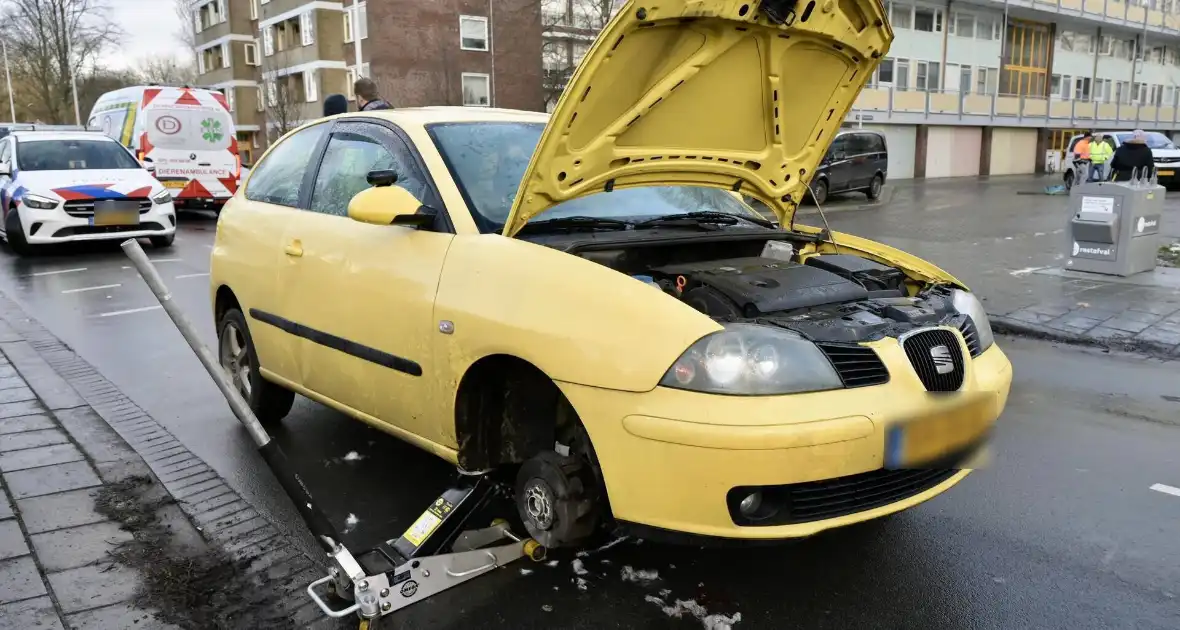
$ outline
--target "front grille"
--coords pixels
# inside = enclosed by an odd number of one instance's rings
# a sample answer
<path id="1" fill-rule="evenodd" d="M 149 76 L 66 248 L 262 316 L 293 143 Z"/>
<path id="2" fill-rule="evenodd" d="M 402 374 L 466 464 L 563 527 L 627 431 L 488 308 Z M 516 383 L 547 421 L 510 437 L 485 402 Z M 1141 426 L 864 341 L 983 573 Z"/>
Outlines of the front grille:
<path id="1" fill-rule="evenodd" d="M 958 336 L 955 332 L 945 329 L 931 329 L 918 332 L 906 338 L 903 343 L 904 349 L 918 376 L 927 390 L 933 392 L 951 392 L 959 390 L 964 380 L 964 361 Z"/>
<path id="2" fill-rule="evenodd" d="M 864 346 L 827 343 L 818 343 L 817 345 L 835 367 L 845 387 L 852 388 L 883 384 L 889 382 L 889 372 L 874 350 Z"/>
<path id="3" fill-rule="evenodd" d="M 88 226 L 90 225 L 64 227 L 54 232 L 53 237 L 61 237 L 96 234 L 110 234 L 126 232 L 161 231 L 165 230 L 164 226 L 156 222 L 145 222 L 138 225 L 120 226 Z"/>
<path id="4" fill-rule="evenodd" d="M 1161 157 L 1154 160 L 1157 164 L 1172 163 L 1180 162 L 1180 157 Z"/>
<path id="5" fill-rule="evenodd" d="M 94 213 L 95 199 L 88 199 L 86 200 L 75 200 L 65 202 L 64 209 L 70 216 L 82 218 L 92 216 Z M 131 201 L 138 202 L 140 214 L 143 214 L 151 210 L 153 203 L 150 199 L 144 198 L 130 198 L 125 201 Z"/>
<path id="6" fill-rule="evenodd" d="M 881 470 L 820 481 L 775 486 L 735 488 L 728 493 L 727 500 L 731 517 L 735 524 L 746 526 L 772 526 L 812 522 L 859 513 L 894 503 L 912 497 L 932 488 L 952 477 L 958 471 L 954 469 Z M 755 521 L 740 514 L 739 506 L 741 499 L 756 490 L 762 490 L 763 505 L 772 512 Z"/>
<path id="7" fill-rule="evenodd" d="M 982 352 L 982 348 L 978 333 L 973 321 L 970 317 L 964 316 L 962 321 L 958 327 L 958 329 L 962 335 L 972 357 L 978 357 Z"/>

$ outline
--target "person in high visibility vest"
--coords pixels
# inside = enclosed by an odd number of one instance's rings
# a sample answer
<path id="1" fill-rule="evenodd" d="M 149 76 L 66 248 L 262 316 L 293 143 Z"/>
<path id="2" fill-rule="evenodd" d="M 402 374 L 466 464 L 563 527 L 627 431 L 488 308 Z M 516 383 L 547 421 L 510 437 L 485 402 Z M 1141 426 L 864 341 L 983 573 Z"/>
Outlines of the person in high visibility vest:
<path id="1" fill-rule="evenodd" d="M 1098 134 L 1090 144 L 1090 148 L 1091 166 L 1088 181 L 1101 181 L 1105 179 L 1106 166 L 1113 156 L 1114 150 L 1110 143 L 1110 139 L 1102 134 Z"/>

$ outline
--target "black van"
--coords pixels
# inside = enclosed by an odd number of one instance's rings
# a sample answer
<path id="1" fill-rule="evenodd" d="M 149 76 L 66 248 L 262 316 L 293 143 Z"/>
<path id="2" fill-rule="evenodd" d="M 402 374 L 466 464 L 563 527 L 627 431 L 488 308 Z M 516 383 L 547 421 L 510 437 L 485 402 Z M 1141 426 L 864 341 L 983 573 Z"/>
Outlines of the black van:
<path id="1" fill-rule="evenodd" d="M 830 193 L 851 192 L 863 192 L 869 200 L 877 199 L 880 195 L 887 176 L 888 152 L 884 135 L 875 131 L 861 130 L 847 130 L 839 133 L 834 140 L 811 183 L 811 198 L 814 203 L 824 204 Z"/>

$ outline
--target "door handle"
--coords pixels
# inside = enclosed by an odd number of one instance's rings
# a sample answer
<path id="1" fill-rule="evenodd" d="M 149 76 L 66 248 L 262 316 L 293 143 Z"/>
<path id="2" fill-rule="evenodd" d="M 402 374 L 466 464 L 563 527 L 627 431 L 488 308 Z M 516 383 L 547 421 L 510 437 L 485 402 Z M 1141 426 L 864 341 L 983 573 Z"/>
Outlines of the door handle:
<path id="1" fill-rule="evenodd" d="M 302 245 L 300 240 L 295 240 L 285 246 L 284 251 L 287 256 L 294 257 L 302 257 L 304 252 L 303 251 Z"/>

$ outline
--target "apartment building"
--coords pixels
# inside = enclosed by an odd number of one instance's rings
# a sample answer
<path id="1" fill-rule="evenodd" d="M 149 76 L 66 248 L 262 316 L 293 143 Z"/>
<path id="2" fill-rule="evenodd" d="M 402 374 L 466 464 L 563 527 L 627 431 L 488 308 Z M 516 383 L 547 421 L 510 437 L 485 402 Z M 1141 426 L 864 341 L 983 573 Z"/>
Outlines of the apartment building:
<path id="1" fill-rule="evenodd" d="M 1111 0 L 973 0 L 969 2 L 925 2 L 921 0 L 894 0 L 886 4 L 897 39 L 857 101 L 845 124 L 877 129 L 886 134 L 890 150 L 890 175 L 894 178 L 1016 174 L 1052 170 L 1070 136 L 1081 130 L 1156 130 L 1171 136 L 1180 126 L 1180 3 L 1176 0 L 1136 0 L 1130 3 Z"/>
<path id="2" fill-rule="evenodd" d="M 305 121 L 321 116 L 324 97 L 338 93 L 356 100 L 351 88 L 358 75 L 374 78 L 385 97 L 397 106 L 453 105 L 484 106 L 539 110 L 544 106 L 541 72 L 541 22 L 539 4 L 529 0 L 455 0 L 443 3 L 425 0 L 381 0 L 373 2 L 310 0 L 194 0 L 192 7 L 200 85 L 225 92 L 239 130 L 239 145 L 245 162 L 250 164 L 267 142 Z"/>

